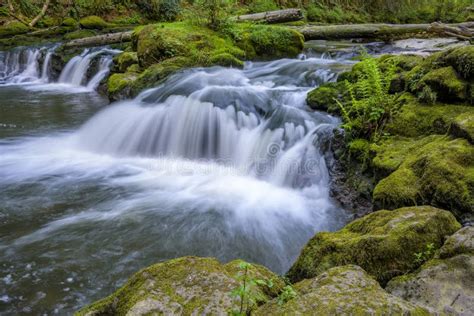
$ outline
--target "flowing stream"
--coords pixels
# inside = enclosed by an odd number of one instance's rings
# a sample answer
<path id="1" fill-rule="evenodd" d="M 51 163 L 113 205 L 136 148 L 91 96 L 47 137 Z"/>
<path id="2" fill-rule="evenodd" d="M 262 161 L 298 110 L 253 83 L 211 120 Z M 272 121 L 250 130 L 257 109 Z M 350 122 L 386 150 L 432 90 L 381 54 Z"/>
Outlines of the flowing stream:
<path id="1" fill-rule="evenodd" d="M 314 86 L 336 79 L 338 73 L 351 67 L 352 48 L 336 54 L 321 50 L 319 45 L 313 45 L 313 53 L 294 59 L 247 63 L 244 70 L 218 67 L 191 69 L 174 75 L 158 87 L 145 91 L 135 99 L 118 102 L 106 107 L 107 102 L 94 91 L 109 70 L 115 51 L 105 48 L 85 51 L 68 62 L 56 79 L 52 74 L 51 61 L 54 47 L 20 49 L 0 53 L 0 237 L 0 314 L 67 314 L 112 292 L 137 270 L 153 263 L 185 255 L 212 256 L 224 261 L 240 258 L 262 264 L 281 274 L 287 271 L 306 242 L 318 231 L 339 229 L 349 217 L 329 196 L 329 177 L 324 151 L 332 130 L 340 124 L 339 119 L 323 113 L 308 111 L 305 102 L 306 93 Z"/>

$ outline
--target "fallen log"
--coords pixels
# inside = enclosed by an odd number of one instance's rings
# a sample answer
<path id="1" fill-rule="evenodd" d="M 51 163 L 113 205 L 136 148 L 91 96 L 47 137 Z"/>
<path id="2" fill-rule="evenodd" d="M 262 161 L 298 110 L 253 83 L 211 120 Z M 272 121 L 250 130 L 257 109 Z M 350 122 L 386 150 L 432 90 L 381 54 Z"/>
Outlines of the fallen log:
<path id="1" fill-rule="evenodd" d="M 284 10 L 270 11 L 252 14 L 243 15 L 236 17 L 236 21 L 246 21 L 271 23 L 282 23 L 286 22 L 297 21 L 303 19 L 303 12 L 299 9 L 286 9 Z"/>
<path id="2" fill-rule="evenodd" d="M 100 46 L 119 43 L 131 41 L 132 37 L 133 31 L 127 31 L 125 32 L 111 33 L 78 39 L 70 41 L 64 44 L 64 47 L 69 48 L 75 47 L 94 46 Z"/>
<path id="3" fill-rule="evenodd" d="M 434 33 L 446 36 L 455 37 L 462 40 L 467 40 L 472 41 L 474 38 L 474 28 L 470 28 L 466 26 L 462 25 L 461 25 L 457 27 L 436 22 L 432 23 L 428 31 L 432 33 Z"/>
<path id="4" fill-rule="evenodd" d="M 306 40 L 329 39 L 367 38 L 388 38 L 411 34 L 425 33 L 434 33 L 441 34 L 439 25 L 434 24 L 356 24 L 352 25 L 339 25 L 315 26 L 293 27 L 297 30 L 302 33 Z M 474 29 L 474 22 L 465 22 L 467 23 L 449 24 L 439 24 L 449 28 L 451 32 L 447 31 L 444 35 L 454 36 L 453 29 L 459 30 Z M 464 36 L 459 33 L 463 38 L 465 40 Z"/>

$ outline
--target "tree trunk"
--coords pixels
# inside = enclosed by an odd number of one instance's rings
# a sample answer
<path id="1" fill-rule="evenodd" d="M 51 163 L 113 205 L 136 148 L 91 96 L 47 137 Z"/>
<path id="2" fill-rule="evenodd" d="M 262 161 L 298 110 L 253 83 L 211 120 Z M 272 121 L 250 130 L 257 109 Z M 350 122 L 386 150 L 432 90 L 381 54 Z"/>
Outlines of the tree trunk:
<path id="1" fill-rule="evenodd" d="M 45 15 L 50 3 L 50 0 L 46 0 L 43 6 L 41 11 L 40 12 L 29 24 L 30 27 L 34 27 L 39 20 Z"/>
<path id="2" fill-rule="evenodd" d="M 306 40 L 327 39 L 369 38 L 390 38 L 403 35 L 424 33 L 424 32 L 441 34 L 439 25 L 434 27 L 432 24 L 356 24 L 352 25 L 339 25 L 317 26 L 294 27 L 303 34 Z M 443 25 L 457 30 L 474 28 L 474 22 L 467 22 L 465 23 Z M 450 34 L 445 33 L 445 35 L 454 36 Z M 465 40 L 467 38 L 461 38 Z"/>
<path id="3" fill-rule="evenodd" d="M 276 23 L 280 23 L 293 21 L 297 21 L 303 19 L 303 15 L 301 9 L 287 9 L 285 10 L 270 11 L 252 14 L 238 16 L 236 19 L 238 21 L 250 21 L 257 22 Z"/>
<path id="4" fill-rule="evenodd" d="M 108 34 L 100 35 L 73 40 L 63 45 L 67 48 L 75 47 L 92 46 L 100 46 L 131 41 L 133 31 L 129 31 L 125 32 L 113 33 Z"/>

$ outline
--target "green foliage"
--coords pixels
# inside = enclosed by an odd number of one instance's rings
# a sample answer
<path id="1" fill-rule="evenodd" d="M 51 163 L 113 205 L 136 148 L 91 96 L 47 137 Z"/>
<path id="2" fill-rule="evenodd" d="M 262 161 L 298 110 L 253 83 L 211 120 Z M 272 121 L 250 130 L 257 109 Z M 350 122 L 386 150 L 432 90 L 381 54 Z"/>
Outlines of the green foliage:
<path id="1" fill-rule="evenodd" d="M 271 0 L 254 0 L 253 2 L 252 0 L 248 6 L 250 12 L 253 13 L 268 11 L 278 10 L 279 8 L 275 1 Z"/>
<path id="2" fill-rule="evenodd" d="M 424 263 L 432 258 L 436 249 L 435 245 L 433 243 L 429 243 L 425 245 L 425 250 L 415 253 L 414 254 L 415 259 L 414 260 L 417 265 L 420 266 Z"/>
<path id="3" fill-rule="evenodd" d="M 286 285 L 288 286 L 285 286 L 280 294 L 277 299 L 279 305 L 283 305 L 289 301 L 297 297 L 298 294 L 297 293 L 291 285 Z"/>
<path id="4" fill-rule="evenodd" d="M 437 93 L 434 91 L 428 86 L 424 86 L 421 91 L 418 95 L 418 99 L 422 102 L 428 104 L 435 104 L 437 100 Z"/>
<path id="5" fill-rule="evenodd" d="M 349 95 L 349 102 L 343 102 L 337 101 L 345 122 L 342 127 L 350 133 L 350 138 L 362 138 L 375 140 L 379 138 L 381 129 L 399 108 L 396 95 L 389 94 L 391 80 L 392 80 L 395 74 L 395 63 L 390 63 L 387 70 L 383 74 L 376 60 L 376 59 L 365 54 L 362 62 L 358 64 L 357 80 L 354 82 L 345 81 L 345 85 Z"/>
<path id="6" fill-rule="evenodd" d="M 232 291 L 231 296 L 239 300 L 239 305 L 237 309 L 232 310 L 231 314 L 238 316 L 250 315 L 252 311 L 257 306 L 259 302 L 263 302 L 266 298 L 259 289 L 258 286 L 265 286 L 271 288 L 273 285 L 271 280 L 265 280 L 253 278 L 249 276 L 249 268 L 251 268 L 251 264 L 244 262 L 240 262 L 238 267 L 240 270 L 235 277 L 240 283 L 241 285 Z"/>

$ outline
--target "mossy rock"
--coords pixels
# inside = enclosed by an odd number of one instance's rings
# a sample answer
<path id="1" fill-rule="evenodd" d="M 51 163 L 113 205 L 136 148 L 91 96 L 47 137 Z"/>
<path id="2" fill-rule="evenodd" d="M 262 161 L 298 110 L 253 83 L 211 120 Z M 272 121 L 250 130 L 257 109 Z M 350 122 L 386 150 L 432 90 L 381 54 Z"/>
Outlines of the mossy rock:
<path id="1" fill-rule="evenodd" d="M 452 66 L 450 66 L 432 70 L 422 77 L 421 81 L 418 84 L 418 90 L 421 91 L 426 86 L 430 87 L 430 89 L 436 92 L 437 98 L 439 101 L 454 102 L 466 101 L 468 98 L 468 84 L 460 77 Z"/>
<path id="2" fill-rule="evenodd" d="M 153 65 L 149 67 L 142 73 L 138 76 L 137 80 L 133 83 L 132 90 L 132 95 L 136 95 L 145 89 L 154 87 L 161 83 L 169 76 L 177 72 L 186 68 L 194 65 L 194 61 L 189 59 L 185 57 L 174 57 Z"/>
<path id="3" fill-rule="evenodd" d="M 409 207 L 391 211 L 384 210 L 375 212 L 354 221 L 337 232 L 322 232 L 315 235 L 303 249 L 298 259 L 289 271 L 287 275 L 292 282 L 296 282 L 306 278 L 312 278 L 324 272 L 333 267 L 349 264 L 355 264 L 360 266 L 380 282 L 384 284 L 393 277 L 416 269 L 419 265 L 415 260 L 414 254 L 423 250 L 427 244 L 433 243 L 437 249 L 443 244 L 445 236 L 450 235 L 459 229 L 460 225 L 450 212 L 427 206 L 420 207 Z"/>
<path id="4" fill-rule="evenodd" d="M 474 78 L 474 45 L 470 45 L 452 50 L 445 52 L 441 58 L 448 64 L 452 66 L 462 77 L 469 80 Z"/>
<path id="5" fill-rule="evenodd" d="M 240 60 L 238 59 L 234 56 L 228 53 L 221 53 L 215 55 L 210 58 L 210 63 L 216 65 L 227 67 L 231 67 L 242 68 L 244 67 L 244 63 Z"/>
<path id="6" fill-rule="evenodd" d="M 184 257 L 156 264 L 144 269 L 132 276 L 126 284 L 110 296 L 80 310 L 76 315 L 132 315 L 173 314 L 196 315 L 206 314 L 223 315 L 238 307 L 239 301 L 231 296 L 231 292 L 241 285 L 237 275 L 239 271 L 237 267 L 242 261 L 234 261 L 224 265 L 212 258 Z M 273 286 L 259 285 L 258 290 L 263 300 L 257 303 L 263 303 L 278 294 L 285 284 L 280 278 L 265 268 L 257 265 L 250 265 L 248 272 L 249 278 L 259 279 L 273 282 Z"/>
<path id="7" fill-rule="evenodd" d="M 138 76 L 136 73 L 115 73 L 110 76 L 107 81 L 107 95 L 111 101 L 115 101 L 123 99 L 132 96 L 132 87 Z"/>
<path id="8" fill-rule="evenodd" d="M 353 265 L 347 265 L 330 269 L 317 277 L 299 282 L 294 285 L 297 296 L 285 302 L 275 299 L 258 308 L 253 315 L 287 315 L 430 315 L 426 309 L 389 294 L 369 275 L 360 267 Z"/>
<path id="9" fill-rule="evenodd" d="M 115 69 L 119 72 L 126 72 L 129 67 L 135 64 L 138 64 L 138 57 L 136 52 L 124 52 L 114 57 Z"/>
<path id="10" fill-rule="evenodd" d="M 461 114 L 455 118 L 452 123 L 450 131 L 453 136 L 457 137 L 461 137 L 466 139 L 472 144 L 474 144 L 474 109 L 470 111 L 462 114 Z"/>
<path id="11" fill-rule="evenodd" d="M 79 22 L 73 18 L 69 17 L 66 17 L 61 23 L 62 27 L 63 26 L 74 28 L 77 28 L 79 26 Z"/>
<path id="12" fill-rule="evenodd" d="M 98 16 L 89 16 L 82 18 L 79 22 L 80 26 L 86 29 L 102 29 L 106 28 L 110 25 L 100 17 Z"/>
<path id="13" fill-rule="evenodd" d="M 408 137 L 415 137 L 434 134 L 445 134 L 449 132 L 451 126 L 457 119 L 461 115 L 474 116 L 474 108 L 467 105 L 453 105 L 438 103 L 432 105 L 422 104 L 412 95 L 406 93 L 399 99 L 403 105 L 400 110 L 394 114 L 392 119 L 385 128 L 385 131 L 392 135 L 396 135 Z"/>
<path id="14" fill-rule="evenodd" d="M 92 30 L 78 30 L 71 32 L 64 35 L 64 39 L 69 40 L 73 40 L 88 37 L 95 36 L 96 34 L 97 33 Z"/>
<path id="15" fill-rule="evenodd" d="M 217 33 L 204 27 L 195 26 L 185 23 L 164 23 L 157 25 L 150 25 L 136 29 L 133 41 L 133 45 L 136 49 L 140 66 L 146 67 L 170 58 L 179 57 L 185 57 L 192 61 L 193 66 L 212 66 L 214 62 L 221 63 L 225 57 L 227 63 L 233 56 L 232 63 L 242 64 L 236 61 L 246 54 L 234 45 L 231 40 L 223 37 Z"/>
<path id="16" fill-rule="evenodd" d="M 340 109 L 338 105 L 336 100 L 339 100 L 341 97 L 343 84 L 339 82 L 333 83 L 328 83 L 310 91 L 308 94 L 306 99 L 308 106 L 315 110 L 325 111 L 332 114 L 340 114 Z"/>
<path id="17" fill-rule="evenodd" d="M 382 144 L 379 148 L 383 156 L 388 156 L 384 151 L 388 150 L 390 154 L 389 159 L 381 157 L 374 159 L 379 166 L 392 164 L 392 168 L 395 167 L 395 162 L 399 163 L 397 169 L 387 177 L 381 180 L 374 189 L 373 196 L 374 203 L 377 207 L 393 209 L 398 207 L 411 205 L 428 204 L 450 210 L 461 220 L 468 221 L 474 217 L 474 148 L 466 139 L 454 139 L 444 136 L 430 136 L 419 140 L 394 139 Z"/>
<path id="18" fill-rule="evenodd" d="M 0 28 L 0 37 L 5 37 L 14 35 L 23 34 L 29 32 L 29 27 L 22 23 L 21 22 L 13 21 L 1 27 Z"/>
<path id="19" fill-rule="evenodd" d="M 295 57 L 301 52 L 304 46 L 304 38 L 302 34 L 294 30 L 285 27 L 265 25 L 252 25 L 247 27 L 243 26 L 240 32 L 241 32 L 240 38 L 237 43 L 247 54 L 247 58 L 261 57 L 272 58 Z"/>
<path id="20" fill-rule="evenodd" d="M 432 314 L 447 315 L 474 315 L 474 276 L 472 272 L 474 269 L 474 227 L 465 227 L 449 237 L 434 259 L 430 260 L 423 265 L 419 270 L 414 273 L 394 278 L 388 284 L 386 289 L 391 293 L 401 298 L 424 307 L 429 310 Z"/>

